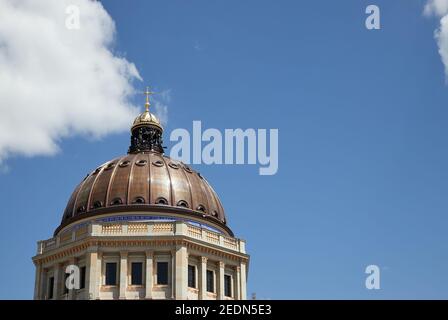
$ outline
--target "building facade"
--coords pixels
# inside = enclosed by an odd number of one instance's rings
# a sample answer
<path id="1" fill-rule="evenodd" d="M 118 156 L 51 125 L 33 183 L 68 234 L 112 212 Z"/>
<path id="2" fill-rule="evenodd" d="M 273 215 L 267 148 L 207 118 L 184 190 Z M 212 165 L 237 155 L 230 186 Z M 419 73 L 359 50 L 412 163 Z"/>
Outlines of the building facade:
<path id="1" fill-rule="evenodd" d="M 249 259 L 245 249 L 245 241 L 235 237 L 228 225 L 223 207 L 217 194 L 201 174 L 185 164 L 163 155 L 162 138 L 163 129 L 159 121 L 149 110 L 151 92 L 147 89 L 146 110 L 136 118 L 131 129 L 131 143 L 127 155 L 108 161 L 88 174 L 75 189 L 69 200 L 61 221 L 52 238 L 38 242 L 37 255 L 32 258 L 36 268 L 34 299 L 204 299 L 246 299 L 246 287 Z"/>

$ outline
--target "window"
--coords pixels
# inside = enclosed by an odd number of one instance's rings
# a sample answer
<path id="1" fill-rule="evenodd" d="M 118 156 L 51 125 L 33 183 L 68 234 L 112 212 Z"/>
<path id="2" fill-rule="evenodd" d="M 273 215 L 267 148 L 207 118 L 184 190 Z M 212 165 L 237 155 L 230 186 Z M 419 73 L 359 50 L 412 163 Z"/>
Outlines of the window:
<path id="1" fill-rule="evenodd" d="M 142 197 L 138 197 L 133 200 L 133 204 L 143 204 L 145 203 L 145 199 Z"/>
<path id="2" fill-rule="evenodd" d="M 63 291 L 63 294 L 67 294 L 69 291 L 68 287 L 67 286 L 67 279 L 69 278 L 70 274 L 68 273 L 64 273 Z"/>
<path id="3" fill-rule="evenodd" d="M 157 262 L 157 284 L 161 285 L 165 285 L 168 284 L 168 262 Z"/>
<path id="4" fill-rule="evenodd" d="M 207 270 L 206 273 L 206 282 L 207 292 L 214 292 L 214 272 L 211 270 Z"/>
<path id="5" fill-rule="evenodd" d="M 86 284 L 86 267 L 84 266 L 80 268 L 80 289 L 84 289 Z"/>
<path id="6" fill-rule="evenodd" d="M 188 287 L 192 288 L 196 288 L 196 270 L 195 266 L 191 265 L 188 265 Z"/>
<path id="7" fill-rule="evenodd" d="M 142 276 L 143 265 L 142 262 L 133 262 L 131 265 L 131 285 L 142 285 L 143 281 Z"/>
<path id="8" fill-rule="evenodd" d="M 54 277 L 50 277 L 49 279 L 48 290 L 48 299 L 53 299 L 54 287 Z"/>
<path id="9" fill-rule="evenodd" d="M 93 208 L 97 209 L 95 208 L 101 208 L 103 205 L 104 204 L 100 201 L 95 201 L 93 205 Z"/>
<path id="10" fill-rule="evenodd" d="M 160 197 L 156 199 L 155 203 L 157 204 L 164 205 L 168 205 L 168 201 L 164 198 L 162 197 Z"/>
<path id="11" fill-rule="evenodd" d="M 121 205 L 123 203 L 121 198 L 116 198 L 112 200 L 111 205 Z"/>
<path id="12" fill-rule="evenodd" d="M 177 206 L 178 206 L 182 207 L 187 208 L 189 207 L 188 203 L 184 200 L 180 200 L 177 204 Z"/>
<path id="13" fill-rule="evenodd" d="M 231 276 L 229 275 L 224 275 L 224 295 L 228 297 L 232 297 L 232 289 Z"/>
<path id="14" fill-rule="evenodd" d="M 111 286 L 116 285 L 117 275 L 117 264 L 115 263 L 106 263 L 106 270 L 105 274 L 106 278 L 105 281 L 105 285 L 109 285 Z"/>

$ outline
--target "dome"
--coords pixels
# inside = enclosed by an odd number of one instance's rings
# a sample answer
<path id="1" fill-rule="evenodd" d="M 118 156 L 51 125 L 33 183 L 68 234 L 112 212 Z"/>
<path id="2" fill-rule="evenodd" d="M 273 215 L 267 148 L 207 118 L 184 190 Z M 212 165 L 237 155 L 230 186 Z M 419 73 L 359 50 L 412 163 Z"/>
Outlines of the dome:
<path id="1" fill-rule="evenodd" d="M 132 129 L 134 129 L 140 126 L 154 126 L 158 128 L 162 129 L 161 123 L 160 122 L 158 118 L 153 114 L 148 111 L 145 111 L 137 117 L 136 118 L 133 123 Z"/>
<path id="2" fill-rule="evenodd" d="M 181 162 L 172 159 L 158 152 L 141 152 L 143 153 L 130 154 L 111 160 L 100 166 L 86 176 L 80 184 L 76 187 L 69 200 L 63 215 L 61 224 L 56 230 L 55 235 L 64 227 L 81 219 L 114 213 L 136 212 L 163 213 L 187 218 L 215 226 L 232 236 L 231 230 L 226 226 L 226 220 L 223 207 L 216 193 L 202 175 Z"/>
<path id="3" fill-rule="evenodd" d="M 148 86 L 145 93 L 146 97 L 145 108 L 145 110 L 143 113 L 136 117 L 134 121 L 132 126 L 131 131 L 139 127 L 154 127 L 159 130 L 163 132 L 163 129 L 159 120 L 155 115 L 150 112 L 149 113 L 150 104 L 151 106 L 150 101 L 149 99 L 150 95 L 154 94 L 154 92 L 150 91 Z"/>
<path id="4" fill-rule="evenodd" d="M 93 217 L 104 217 L 120 214 L 129 218 L 137 212 L 156 217 L 189 220 L 207 226 L 224 233 L 233 236 L 232 231 L 227 226 L 224 210 L 218 196 L 208 182 L 198 173 L 182 162 L 171 159 L 163 154 L 164 149 L 162 137 L 163 129 L 157 117 L 149 112 L 149 97 L 152 93 L 148 88 L 145 93 L 146 97 L 145 111 L 136 118 L 131 129 L 131 143 L 128 150 L 128 154 L 109 161 L 100 166 L 87 175 L 75 189 L 70 198 L 64 212 L 60 226 L 56 229 L 55 234 L 74 222 Z"/>

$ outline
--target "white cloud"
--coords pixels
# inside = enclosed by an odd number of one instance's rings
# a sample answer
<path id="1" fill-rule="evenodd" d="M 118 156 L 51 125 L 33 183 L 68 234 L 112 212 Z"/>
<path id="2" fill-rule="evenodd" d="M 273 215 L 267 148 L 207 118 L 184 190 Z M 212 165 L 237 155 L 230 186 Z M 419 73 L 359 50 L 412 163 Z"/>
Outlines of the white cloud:
<path id="1" fill-rule="evenodd" d="M 167 105 L 171 100 L 171 90 L 167 90 L 162 92 L 156 97 L 153 96 L 154 106 L 154 111 L 153 109 L 154 114 L 158 117 L 161 122 L 163 126 L 166 126 L 168 122 L 168 105 Z"/>
<path id="2" fill-rule="evenodd" d="M 440 22 L 439 28 L 435 30 L 434 35 L 438 45 L 439 50 L 438 51 L 441 57 L 441 59 L 444 65 L 446 78 L 448 81 L 448 0 L 428 0 L 425 6 L 424 11 L 424 15 L 433 15 L 441 17 Z"/>
<path id="3" fill-rule="evenodd" d="M 424 10 L 424 14 L 427 15 L 431 15 L 442 16 L 448 13 L 448 0 L 428 0 L 428 1 L 425 6 Z"/>
<path id="4" fill-rule="evenodd" d="M 0 163 L 13 154 L 30 156 L 37 155 L 51 155 L 58 151 L 58 143 L 61 138 L 76 135 L 91 137 L 100 137 L 110 133 L 128 129 L 131 122 L 138 111 L 127 99 L 134 91 L 132 83 L 134 79 L 141 79 L 135 65 L 114 53 L 111 47 L 114 41 L 115 27 L 114 22 L 99 2 L 88 0 L 0 0 Z M 66 24 L 67 15 L 66 10 L 69 5 L 78 6 L 80 15 L 80 29 L 67 29 Z"/>
<path id="5" fill-rule="evenodd" d="M 435 36 L 438 46 L 439 50 L 438 51 L 440 55 L 445 68 L 445 75 L 448 81 L 448 15 L 445 15 L 440 21 L 440 26 L 435 32 Z"/>

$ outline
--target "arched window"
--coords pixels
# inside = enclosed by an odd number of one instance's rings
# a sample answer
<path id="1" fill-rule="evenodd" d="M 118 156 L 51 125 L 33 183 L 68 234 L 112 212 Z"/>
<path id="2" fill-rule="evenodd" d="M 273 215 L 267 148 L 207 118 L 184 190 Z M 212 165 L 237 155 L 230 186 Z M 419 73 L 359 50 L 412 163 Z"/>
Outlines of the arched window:
<path id="1" fill-rule="evenodd" d="M 123 203 L 121 198 L 115 198 L 111 201 L 111 205 L 121 205 Z"/>
<path id="2" fill-rule="evenodd" d="M 95 209 L 103 207 L 103 205 L 102 201 L 95 201 L 93 204 L 93 208 L 95 208 Z"/>
<path id="3" fill-rule="evenodd" d="M 135 204 L 143 204 L 145 203 L 145 199 L 142 197 L 136 197 L 133 201 L 132 203 Z"/>
<path id="4" fill-rule="evenodd" d="M 164 205 L 168 205 L 168 203 L 167 199 L 163 198 L 164 197 L 160 197 L 156 199 L 155 204 Z"/>
<path id="5" fill-rule="evenodd" d="M 143 166 L 147 164 L 147 161 L 145 160 L 140 160 L 136 162 L 136 165 L 139 166 Z"/>
<path id="6" fill-rule="evenodd" d="M 188 202 L 187 202 L 184 200 L 180 200 L 179 202 L 178 200 L 177 206 L 187 208 L 189 208 Z"/>

